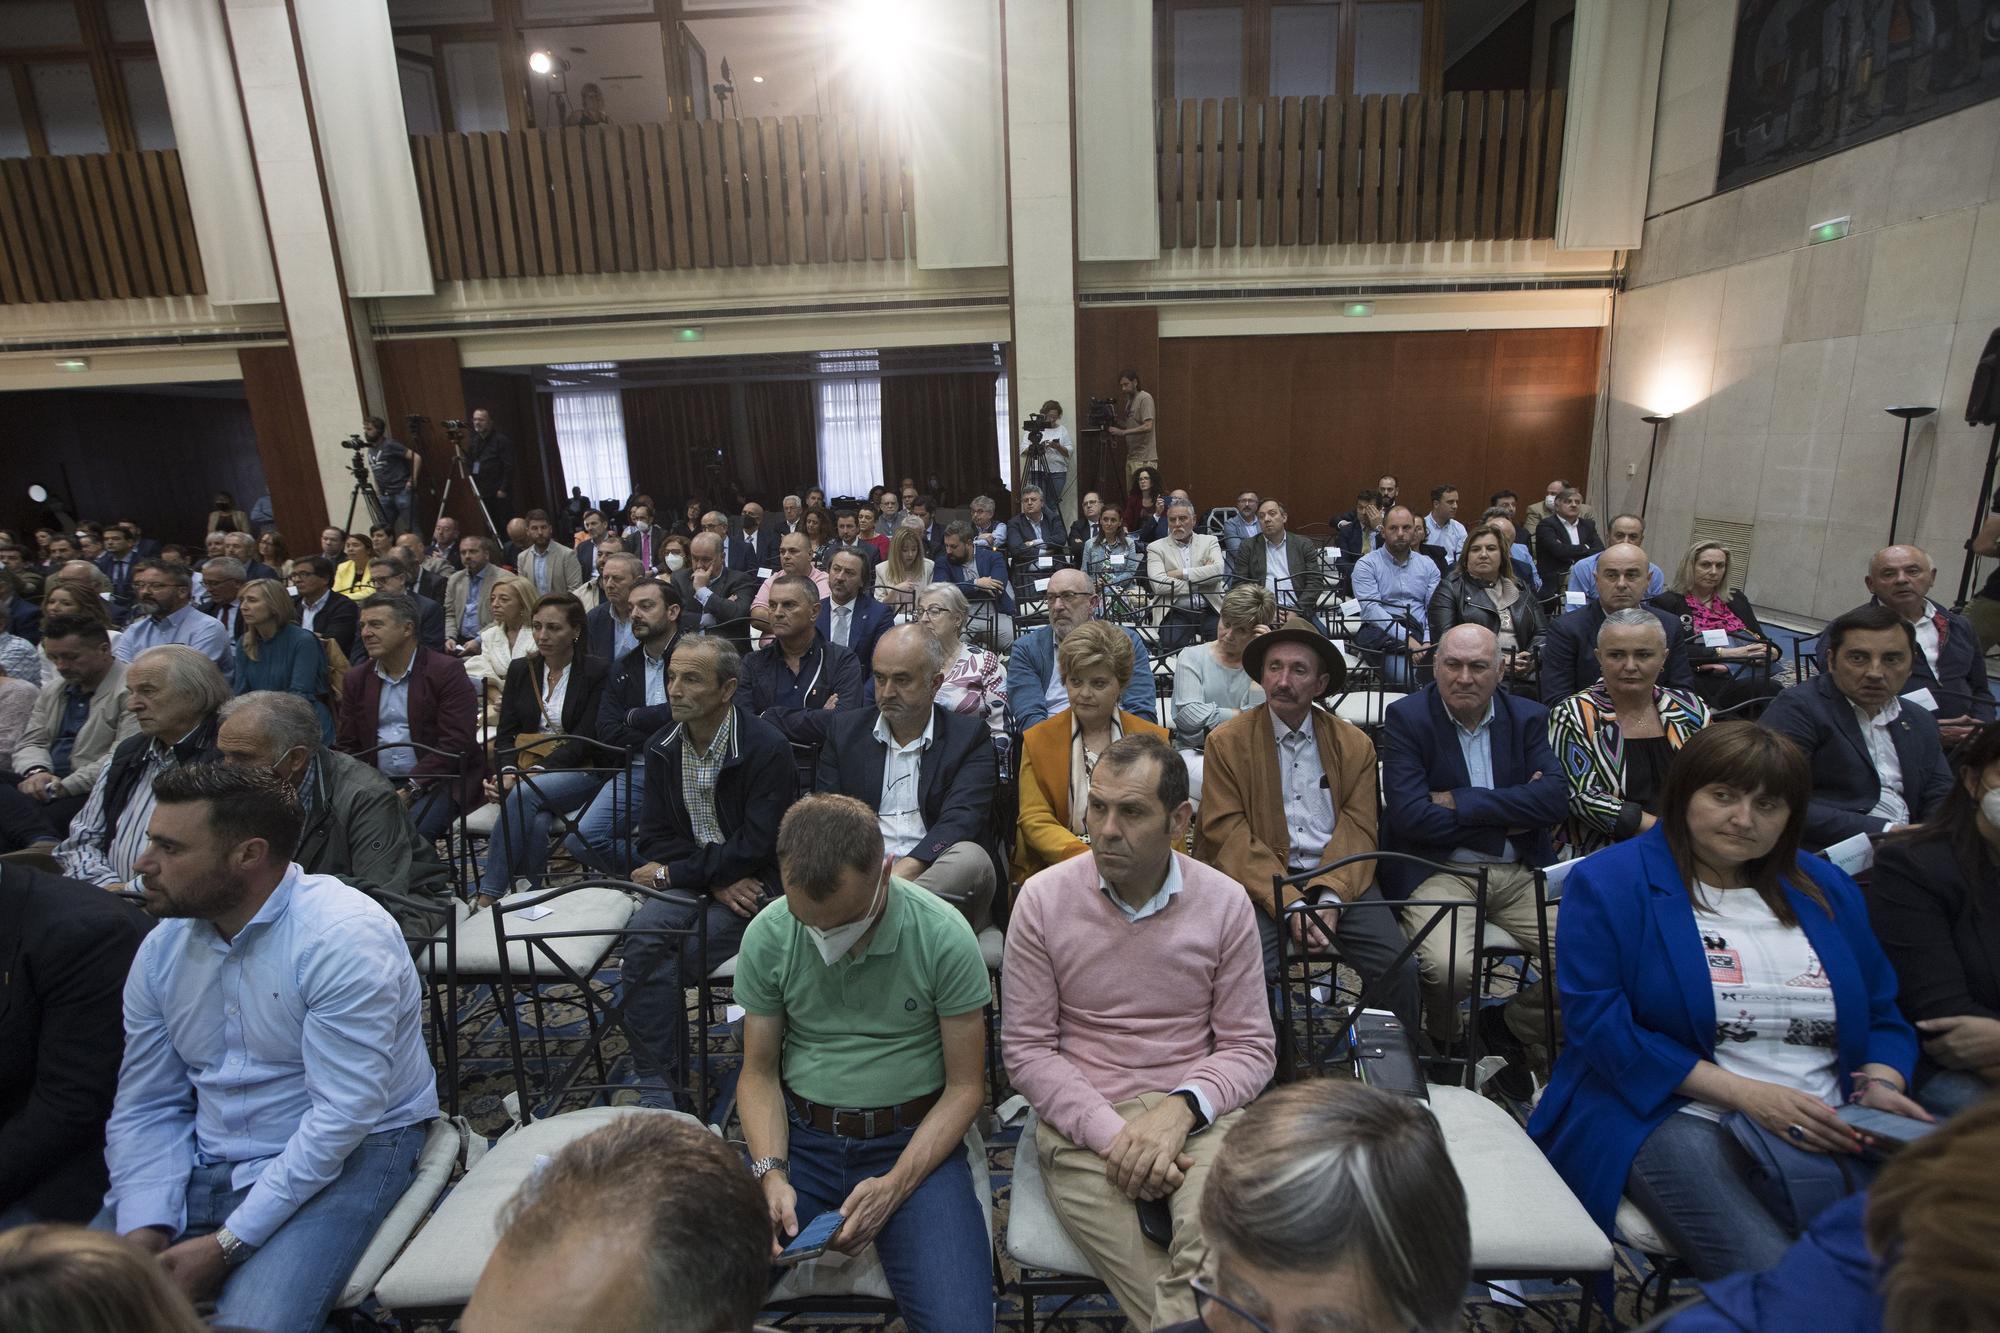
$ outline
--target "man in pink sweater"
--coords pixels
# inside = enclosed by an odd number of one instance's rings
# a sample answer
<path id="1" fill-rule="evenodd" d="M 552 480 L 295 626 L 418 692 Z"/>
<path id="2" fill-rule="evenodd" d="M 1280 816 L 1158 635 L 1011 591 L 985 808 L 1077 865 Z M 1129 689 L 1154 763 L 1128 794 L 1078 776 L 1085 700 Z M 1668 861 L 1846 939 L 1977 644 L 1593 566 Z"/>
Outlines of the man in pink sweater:
<path id="1" fill-rule="evenodd" d="M 1006 944 L 1002 1050 L 1013 1082 L 1042 1120 L 1034 1143 L 1051 1203 L 1069 1233 L 1137 1327 L 1160 1328 L 1195 1318 L 1191 1279 L 1207 1265 L 1197 1212 L 1205 1175 L 1228 1130 L 1275 1073 L 1275 1048 L 1253 907 L 1235 880 L 1172 850 L 1183 843 L 1191 819 L 1186 768 L 1177 753 L 1157 738 L 1134 735 L 1112 744 L 1092 771 L 1085 814 L 1092 854 L 1069 859 L 1028 879 L 1015 906 Z M 1170 1218 L 1171 1240 L 1164 1248 L 1144 1238 L 1139 1221 L 1143 1207 Z"/>

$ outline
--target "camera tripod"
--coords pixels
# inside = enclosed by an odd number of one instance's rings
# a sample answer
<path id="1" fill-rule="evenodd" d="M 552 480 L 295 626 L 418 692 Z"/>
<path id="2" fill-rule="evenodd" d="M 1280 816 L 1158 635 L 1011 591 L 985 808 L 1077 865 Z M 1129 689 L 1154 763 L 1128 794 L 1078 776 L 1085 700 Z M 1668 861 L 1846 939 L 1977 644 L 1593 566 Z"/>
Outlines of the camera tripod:
<path id="1" fill-rule="evenodd" d="M 456 476 L 447 475 L 440 493 L 438 515 L 442 518 L 448 511 L 448 505 L 454 480 L 463 479 L 471 491 L 476 505 L 486 522 L 488 531 L 498 541 L 504 535 L 495 523 L 475 477 L 467 467 L 464 453 L 462 428 L 454 428 L 454 423 L 446 422 L 446 431 L 453 456 Z"/>
<path id="2" fill-rule="evenodd" d="M 354 450 L 350 461 L 350 469 L 355 479 L 350 496 L 350 505 L 342 531 L 354 532 L 354 520 L 357 509 L 364 500 L 374 525 L 387 528 L 388 524 L 377 492 L 370 477 L 364 450 Z"/>

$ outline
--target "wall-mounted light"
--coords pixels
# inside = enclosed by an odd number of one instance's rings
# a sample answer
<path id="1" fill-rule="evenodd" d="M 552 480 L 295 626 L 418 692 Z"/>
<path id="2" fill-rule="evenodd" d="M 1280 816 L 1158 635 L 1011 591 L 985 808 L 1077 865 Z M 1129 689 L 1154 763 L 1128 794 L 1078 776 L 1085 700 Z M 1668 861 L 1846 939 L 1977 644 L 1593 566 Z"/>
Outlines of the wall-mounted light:
<path id="1" fill-rule="evenodd" d="M 1345 303 L 1342 308 L 1342 313 L 1345 317 L 1354 318 L 1362 318 L 1371 317 L 1374 312 L 1374 303 L 1370 301 L 1351 301 Z"/>
<path id="2" fill-rule="evenodd" d="M 1902 436 L 1888 544 L 1895 545 L 1912 426 L 1915 419 L 1934 414 L 1937 409 L 1933 406 L 1895 405 L 1884 408 L 1885 412 L 1901 420 L 1903 424 Z"/>
<path id="3" fill-rule="evenodd" d="M 74 357 L 57 359 L 54 363 L 55 369 L 65 372 L 74 373 L 88 372 L 89 366 L 88 358 Z"/>
<path id="4" fill-rule="evenodd" d="M 1841 239 L 1849 235 L 1852 229 L 1851 216 L 1843 216 L 1815 224 L 1808 229 L 1807 244 L 1818 244 Z"/>

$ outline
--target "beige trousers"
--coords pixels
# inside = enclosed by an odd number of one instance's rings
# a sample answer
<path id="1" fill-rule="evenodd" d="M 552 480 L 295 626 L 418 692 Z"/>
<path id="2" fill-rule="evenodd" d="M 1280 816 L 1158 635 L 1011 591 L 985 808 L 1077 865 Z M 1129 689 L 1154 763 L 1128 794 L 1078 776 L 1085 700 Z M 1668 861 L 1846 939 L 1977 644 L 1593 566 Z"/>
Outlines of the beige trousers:
<path id="1" fill-rule="evenodd" d="M 1143 1237 L 1134 1203 L 1107 1180 L 1104 1160 L 1089 1149 L 1078 1146 L 1043 1121 L 1035 1143 L 1050 1203 L 1063 1225 L 1136 1328 L 1156 1329 L 1194 1320 L 1196 1311 L 1190 1279 L 1208 1267 L 1208 1248 L 1201 1234 L 1197 1215 L 1202 1186 L 1227 1133 L 1241 1117 L 1241 1110 L 1224 1114 L 1213 1126 L 1187 1140 L 1184 1150 L 1196 1160 L 1183 1185 L 1169 1197 L 1173 1226 L 1172 1242 L 1165 1250 Z M 1149 1093 L 1115 1104 L 1116 1111 L 1128 1121 L 1161 1103 L 1170 1093 Z"/>
<path id="2" fill-rule="evenodd" d="M 1426 1021 L 1433 1039 L 1442 1042 L 1457 1037 L 1459 1007 L 1472 991 L 1475 967 L 1474 913 L 1467 907 L 1438 924 L 1419 944 L 1418 957 L 1427 1008 Z M 1538 939 L 1534 871 L 1520 865 L 1488 865 L 1487 919 L 1533 953 Z M 1543 980 L 1522 989 L 1508 1005 L 1504 1016 L 1512 1033 L 1527 1046 L 1548 1045 L 1547 1019 L 1542 1000 Z M 1474 886 L 1457 876 L 1441 875 L 1424 880 L 1411 895 L 1416 900 L 1474 902 Z M 1414 936 L 1436 909 L 1415 908 L 1403 912 L 1406 929 Z M 1552 964 L 1557 910 L 1552 904 L 1547 913 Z"/>
<path id="3" fill-rule="evenodd" d="M 978 931 L 991 923 L 991 906 L 996 887 L 996 881 L 992 858 L 984 847 L 970 841 L 951 844 L 914 882 L 960 904 L 974 929 Z"/>

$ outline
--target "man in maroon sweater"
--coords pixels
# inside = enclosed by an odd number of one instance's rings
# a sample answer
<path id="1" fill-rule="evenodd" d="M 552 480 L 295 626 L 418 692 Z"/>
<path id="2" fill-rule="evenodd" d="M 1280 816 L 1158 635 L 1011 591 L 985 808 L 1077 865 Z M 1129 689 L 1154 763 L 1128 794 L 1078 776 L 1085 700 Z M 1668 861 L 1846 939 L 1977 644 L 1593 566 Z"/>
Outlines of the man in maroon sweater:
<path id="1" fill-rule="evenodd" d="M 1134 735 L 1112 744 L 1092 772 L 1085 812 L 1092 849 L 1031 877 L 1017 900 L 1006 944 L 1003 1049 L 1010 1076 L 1042 1120 L 1034 1142 L 1051 1205 L 1134 1324 L 1154 1329 L 1195 1317 L 1191 1280 L 1207 1260 L 1197 1210 L 1207 1170 L 1229 1129 L 1274 1075 L 1275 1041 L 1266 999 L 1255 910 L 1234 879 L 1171 850 L 1183 844 L 1191 817 L 1186 768 L 1177 752 L 1157 738 Z M 1163 1213 L 1172 1233 L 1165 1247 L 1144 1238 L 1140 1210 Z"/>
<path id="2" fill-rule="evenodd" d="M 459 812 L 482 804 L 483 755 L 475 734 L 478 702 L 462 663 L 418 644 L 417 606 L 408 594 L 377 594 L 361 602 L 357 637 L 368 658 L 354 665 L 343 678 L 335 749 L 350 754 L 368 754 L 375 766 L 395 784 L 421 836 L 432 841 L 442 836 Z"/>

